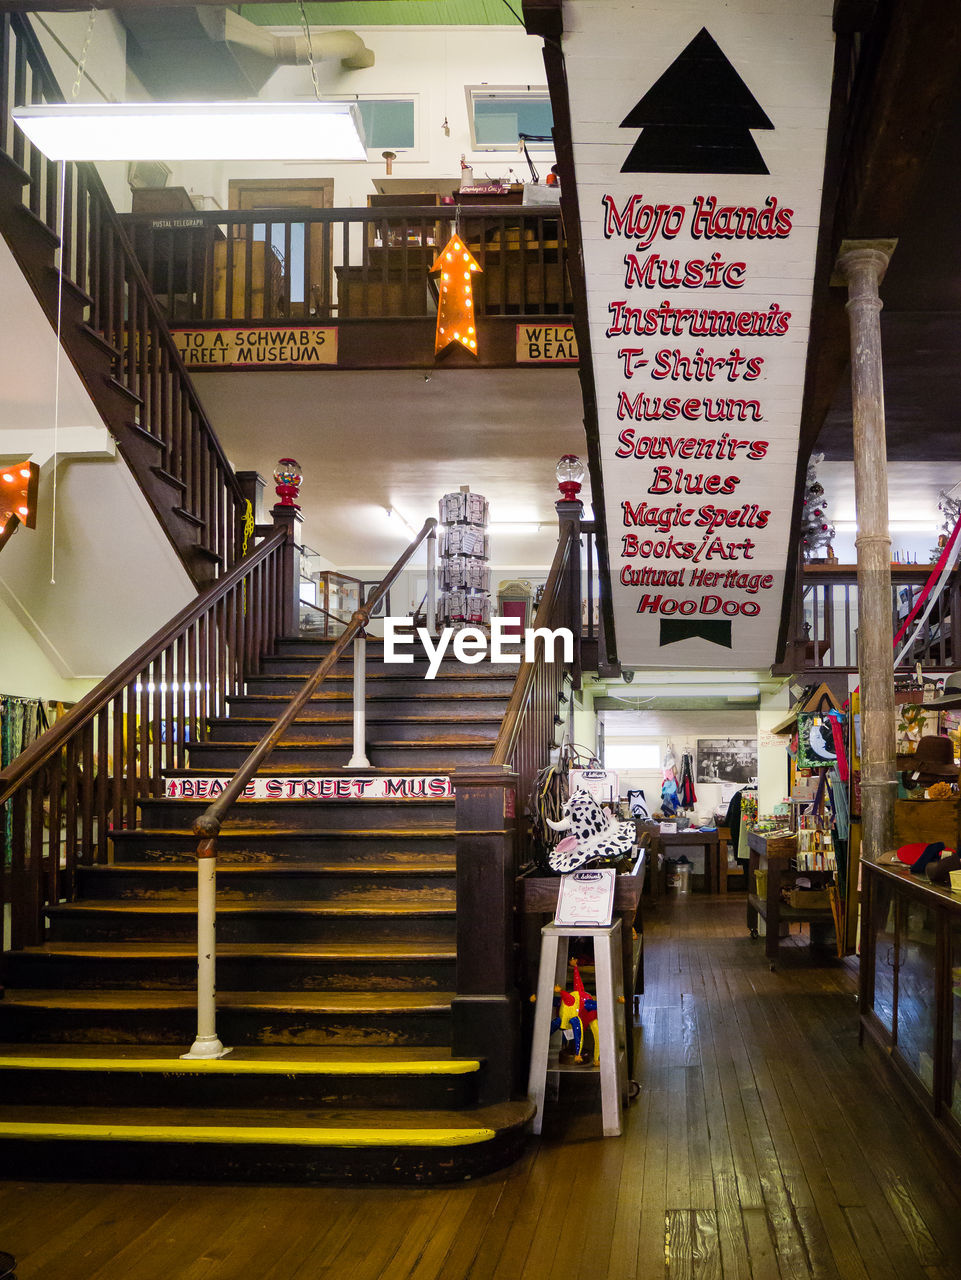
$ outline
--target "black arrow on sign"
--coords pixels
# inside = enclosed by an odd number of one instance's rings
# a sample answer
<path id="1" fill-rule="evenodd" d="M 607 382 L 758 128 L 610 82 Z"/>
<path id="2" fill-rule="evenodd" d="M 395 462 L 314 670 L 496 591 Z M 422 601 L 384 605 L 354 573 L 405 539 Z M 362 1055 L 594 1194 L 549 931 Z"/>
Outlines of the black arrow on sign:
<path id="1" fill-rule="evenodd" d="M 620 172 L 709 173 L 765 174 L 769 172 L 749 130 L 775 127 L 705 27 L 700 31 L 624 119 L 620 127 L 643 129 Z"/>
<path id="2" fill-rule="evenodd" d="M 732 648 L 732 625 L 730 621 L 702 619 L 661 619 L 660 624 L 659 648 L 690 638 L 699 638 L 726 648 Z"/>

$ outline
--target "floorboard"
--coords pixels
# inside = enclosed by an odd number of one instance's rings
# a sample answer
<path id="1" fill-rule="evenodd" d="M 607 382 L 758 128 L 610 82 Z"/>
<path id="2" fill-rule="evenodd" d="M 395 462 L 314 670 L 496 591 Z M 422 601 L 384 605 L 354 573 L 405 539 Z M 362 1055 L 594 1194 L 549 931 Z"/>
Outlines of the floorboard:
<path id="1" fill-rule="evenodd" d="M 961 1172 L 940 1149 L 927 1150 L 912 1117 L 857 1044 L 856 962 L 810 957 L 803 936 L 794 935 L 771 972 L 761 942 L 746 935 L 743 895 L 696 895 L 664 898 L 645 920 L 645 992 L 634 1020 L 639 1097 L 626 1112 L 622 1137 L 603 1139 L 596 1077 L 562 1077 L 558 1098 L 547 1106 L 542 1137 L 530 1139 L 522 1160 L 502 1173 L 453 1187 L 227 1186 L 149 1184 L 123 1185 L 63 1182 L 0 1180 L 0 1248 L 15 1253 L 19 1280 L 320 1280 L 542 1280 L 555 1275 L 580 1280 L 954 1280 L 961 1256 Z"/>

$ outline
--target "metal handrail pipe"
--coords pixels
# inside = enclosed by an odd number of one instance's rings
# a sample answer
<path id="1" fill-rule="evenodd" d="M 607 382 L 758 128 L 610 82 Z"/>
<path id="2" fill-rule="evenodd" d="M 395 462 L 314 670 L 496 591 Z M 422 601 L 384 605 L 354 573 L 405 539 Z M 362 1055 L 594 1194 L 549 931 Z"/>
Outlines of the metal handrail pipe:
<path id="1" fill-rule="evenodd" d="M 269 730 L 249 754 L 221 794 L 193 824 L 193 831 L 200 839 L 197 858 L 214 857 L 214 845 L 227 813 L 255 773 L 266 760 L 291 724 L 361 629 L 368 624 L 372 611 L 389 590 L 416 550 L 437 524 L 436 518 L 428 518 L 415 538 L 398 559 L 365 603 L 353 615 L 344 633 L 335 641 L 331 650 Z"/>

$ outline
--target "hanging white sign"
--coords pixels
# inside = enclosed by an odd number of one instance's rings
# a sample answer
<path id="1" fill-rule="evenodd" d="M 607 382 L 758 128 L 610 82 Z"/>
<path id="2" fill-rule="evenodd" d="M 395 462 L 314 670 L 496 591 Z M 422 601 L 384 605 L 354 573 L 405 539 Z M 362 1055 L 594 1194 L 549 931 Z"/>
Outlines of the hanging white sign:
<path id="1" fill-rule="evenodd" d="M 441 799 L 455 795 L 450 777 L 441 775 L 351 776 L 295 776 L 283 774 L 255 776 L 241 794 L 241 798 L 256 799 L 335 800 L 382 799 Z M 224 776 L 194 776 L 166 778 L 164 795 L 168 798 L 215 798 L 224 791 L 230 779 Z"/>
<path id="2" fill-rule="evenodd" d="M 628 663 L 677 667 L 766 666 L 774 657 L 787 560 L 833 57 L 830 7 L 817 0 L 653 0 L 642 12 L 626 0 L 565 0 L 564 51 L 570 99 L 619 656 Z"/>

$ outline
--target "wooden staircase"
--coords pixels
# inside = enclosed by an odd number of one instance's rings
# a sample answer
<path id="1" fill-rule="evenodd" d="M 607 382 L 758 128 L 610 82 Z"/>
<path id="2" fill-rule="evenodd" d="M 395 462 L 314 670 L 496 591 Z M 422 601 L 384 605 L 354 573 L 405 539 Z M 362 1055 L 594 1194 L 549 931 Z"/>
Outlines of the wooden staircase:
<path id="1" fill-rule="evenodd" d="M 523 1143 L 530 1105 L 494 1095 L 482 1060 L 453 1057 L 451 1004 L 456 988 L 454 798 L 321 800 L 244 798 L 235 807 L 218 841 L 218 1034 L 234 1052 L 217 1062 L 181 1061 L 195 1031 L 196 840 L 190 827 L 208 800 L 181 797 L 141 799 L 139 828 L 113 831 L 113 863 L 77 868 L 77 900 L 48 906 L 45 942 L 8 954 L 0 1013 L 0 1153 L 7 1168 L 28 1172 L 188 1178 L 454 1180 L 484 1173 L 515 1159 Z M 270 775 L 321 778 L 446 775 L 489 760 L 514 680 L 514 667 L 445 663 L 435 681 L 423 680 L 426 662 L 387 666 L 373 640 L 368 642 L 368 769 L 349 771 L 351 660 L 343 658 L 270 760 Z M 180 786 L 216 777 L 225 781 L 329 648 L 325 641 L 285 640 L 189 753 L 188 768 L 167 773 Z"/>

